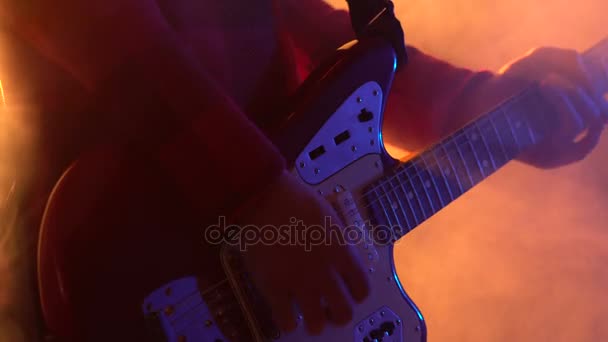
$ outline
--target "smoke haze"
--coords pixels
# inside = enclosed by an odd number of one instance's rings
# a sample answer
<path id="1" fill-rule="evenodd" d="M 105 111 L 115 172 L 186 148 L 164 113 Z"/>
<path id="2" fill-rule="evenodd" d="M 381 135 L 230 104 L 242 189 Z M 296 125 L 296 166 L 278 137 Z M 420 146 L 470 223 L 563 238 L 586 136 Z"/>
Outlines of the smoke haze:
<path id="1" fill-rule="evenodd" d="M 408 292 L 421 309 L 427 320 L 429 342 L 508 342 L 519 341 L 585 342 L 608 341 L 608 271 L 608 177 L 608 138 L 605 134 L 598 148 L 583 162 L 556 170 L 542 171 L 517 163 L 511 163 L 400 241 L 395 253 L 399 274 Z M 394 0 L 397 13 L 404 26 L 408 43 L 459 66 L 497 70 L 504 64 L 538 46 L 547 45 L 584 50 L 608 35 L 605 16 L 608 11 L 608 2 L 596 0 L 571 1 L 561 0 L 542 1 L 434 0 Z M 332 4 L 343 8 L 344 2 L 333 0 Z"/>
<path id="2" fill-rule="evenodd" d="M 556 170 L 542 171 L 516 163 L 511 163 L 403 239 L 396 248 L 397 268 L 405 287 L 426 318 L 429 342 L 524 342 L 528 341 L 575 342 L 608 341 L 608 271 L 608 177 L 608 137 L 604 136 L 598 148 L 583 162 Z M 534 1 L 518 0 L 502 1 L 480 0 L 394 0 L 409 43 L 431 54 L 460 66 L 495 70 L 534 47 L 548 45 L 584 50 L 608 35 L 605 16 L 608 11 L 608 2 L 597 0 L 540 0 Z M 19 267 L 9 227 L 15 219 L 5 204 L 12 185 L 12 171 L 2 167 L 13 164 L 20 155 L 1 149 L 3 140 L 29 144 L 28 126 L 0 114 L 0 126 L 13 127 L 0 136 L 0 308 L 11 302 L 19 291 L 19 283 L 7 278 L 26 279 L 24 275 L 9 273 Z M 0 311 L 0 341 L 22 342 L 23 339 L 15 321 L 23 315 L 22 302 L 17 300 L 17 308 L 8 312 Z M 345 7 L 345 0 L 329 0 L 338 7 Z"/>

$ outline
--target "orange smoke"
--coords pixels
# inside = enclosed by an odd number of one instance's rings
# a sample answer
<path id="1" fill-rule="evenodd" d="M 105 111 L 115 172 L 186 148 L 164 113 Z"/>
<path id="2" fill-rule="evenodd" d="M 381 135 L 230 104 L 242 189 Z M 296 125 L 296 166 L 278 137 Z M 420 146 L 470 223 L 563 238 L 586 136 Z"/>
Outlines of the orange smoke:
<path id="1" fill-rule="evenodd" d="M 32 282 L 30 270 L 32 263 L 25 251 L 31 248 L 32 239 L 25 240 L 24 228 L 21 224 L 23 216 L 19 208 L 19 199 L 23 194 L 23 189 L 32 170 L 30 163 L 35 138 L 34 129 L 32 123 L 27 121 L 29 109 L 18 108 L 7 102 L 2 83 L 0 81 L 0 341 L 23 342 L 30 342 L 36 332 L 34 324 L 36 299 L 29 289 Z"/>
<path id="2" fill-rule="evenodd" d="M 608 286 L 608 213 L 605 209 L 608 204 L 608 137 L 604 136 L 598 148 L 583 162 L 556 170 L 542 171 L 516 163 L 512 163 L 434 217 L 400 242 L 396 250 L 397 268 L 406 288 L 427 318 L 429 342 L 461 341 L 476 342 L 576 341 L 581 342 L 608 341 L 608 297 L 605 290 Z M 608 11 L 608 2 L 599 0 L 505 1 L 473 0 L 394 0 L 398 15 L 405 27 L 408 43 L 456 65 L 477 69 L 497 70 L 506 63 L 535 47 L 547 45 L 584 50 L 608 35 L 605 16 Z M 344 7 L 344 0 L 331 0 L 334 5 Z"/>
<path id="3" fill-rule="evenodd" d="M 516 163 L 510 164 L 400 241 L 395 253 L 399 274 L 408 292 L 420 307 L 427 320 L 429 342 L 524 342 L 528 341 L 575 342 L 608 341 L 608 297 L 605 290 L 608 286 L 608 213 L 605 209 L 608 204 L 608 157 L 608 140 L 605 136 L 599 147 L 585 161 L 557 170 L 541 171 Z M 550 45 L 583 50 L 608 34 L 605 16 L 608 11 L 608 2 L 604 0 L 499 1 L 487 0 L 394 0 L 398 14 L 404 26 L 408 43 L 457 65 L 471 68 L 496 70 L 512 59 L 537 46 Z M 14 215 L 0 208 L 0 307 L 19 291 L 19 284 L 2 285 L 9 278 L 8 269 L 15 269 L 15 247 L 7 244 L 16 227 Z M 6 148 L 29 134 L 22 125 L 0 111 L 0 163 L 0 204 L 4 185 L 11 184 L 6 166 L 10 164 L 14 153 L 8 154 Z M 19 342 L 24 341 L 14 319 L 0 314 L 0 340 Z M 329 0 L 334 6 L 345 7 L 345 0 Z M 401 156 L 406 152 L 391 145 L 391 151 Z M 1 102 L 6 102 L 0 83 Z M 29 304 L 18 301 L 19 309 Z"/>
<path id="4" fill-rule="evenodd" d="M 6 106 L 6 100 L 4 90 L 2 83 L 2 80 L 0 80 L 0 105 L 5 106 Z"/>

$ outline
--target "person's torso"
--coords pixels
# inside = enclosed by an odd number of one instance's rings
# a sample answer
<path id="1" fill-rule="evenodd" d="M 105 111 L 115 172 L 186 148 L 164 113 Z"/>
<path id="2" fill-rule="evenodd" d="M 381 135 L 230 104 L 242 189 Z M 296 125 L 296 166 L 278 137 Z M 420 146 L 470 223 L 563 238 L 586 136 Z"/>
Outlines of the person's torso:
<path id="1" fill-rule="evenodd" d="M 284 100 L 296 89 L 298 81 L 292 53 L 277 19 L 272 0 L 249 1 L 240 0 L 213 1 L 209 0 L 165 0 L 160 4 L 168 20 L 190 46 L 201 64 L 242 110 L 260 125 L 273 118 L 268 117 L 272 112 L 264 109 Z M 31 63 L 22 58 L 19 70 L 29 74 L 25 83 L 33 85 L 31 93 L 27 98 L 40 108 L 38 149 L 37 153 L 40 157 L 37 173 L 43 189 L 47 188 L 67 166 L 97 144 L 103 143 L 107 135 L 105 113 L 96 112 L 81 101 L 86 95 L 67 74 L 37 57 L 31 57 Z M 47 105 L 52 110 L 45 111 Z"/>
<path id="2" fill-rule="evenodd" d="M 276 99 L 286 96 L 293 90 L 295 67 L 287 61 L 288 48 L 281 39 L 281 25 L 272 0 L 247 1 L 243 0 L 209 1 L 177 0 L 165 0 L 162 5 L 168 19 L 181 36 L 188 42 L 203 66 L 211 75 L 247 114 L 252 103 L 261 103 L 260 98 L 266 96 Z"/>

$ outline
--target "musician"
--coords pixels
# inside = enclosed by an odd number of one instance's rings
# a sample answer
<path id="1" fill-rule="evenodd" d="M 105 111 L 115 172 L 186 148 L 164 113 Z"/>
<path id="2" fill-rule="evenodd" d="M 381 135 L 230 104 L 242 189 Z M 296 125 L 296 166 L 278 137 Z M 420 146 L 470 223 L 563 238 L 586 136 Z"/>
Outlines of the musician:
<path id="1" fill-rule="evenodd" d="M 268 109 L 286 101 L 310 70 L 337 48 L 355 37 L 347 11 L 337 10 L 321 0 L 199 1 L 188 0 L 22 1 L 1 0 L 0 17 L 4 25 L 5 53 L 13 56 L 10 70 L 3 70 L 14 81 L 5 84 L 7 94 L 18 94 L 45 113 L 41 127 L 40 180 L 35 185 L 46 195 L 61 172 L 82 153 L 101 143 L 122 143 L 130 148 L 143 150 L 158 159 L 177 186 L 202 213 L 229 212 L 236 222 L 261 225 L 288 225 L 290 217 L 299 217 L 307 224 L 320 224 L 327 215 L 339 222 L 332 208 L 287 172 L 284 159 L 268 137 L 270 128 L 279 118 L 268 115 Z M 385 114 L 384 137 L 388 143 L 413 151 L 441 138 L 521 89 L 529 81 L 540 81 L 546 98 L 552 103 L 561 124 L 543 146 L 538 146 L 518 159 L 537 168 L 553 168 L 581 160 L 596 146 L 608 114 L 607 103 L 592 88 L 577 51 L 555 48 L 541 48 L 512 64 L 501 73 L 457 67 L 408 46 L 408 64 L 399 68 Z M 365 299 L 370 290 L 364 270 L 349 246 L 323 246 L 307 252 L 296 246 L 259 246 L 249 249 L 248 263 L 256 277 L 256 282 L 274 310 L 276 321 L 284 331 L 296 326 L 291 304 L 295 301 L 302 310 L 308 331 L 318 335 L 328 323 L 343 324 L 350 321 L 353 303 Z M 327 311 L 322 307 L 321 296 L 327 300 Z M 584 131 L 585 137 L 575 140 Z"/>

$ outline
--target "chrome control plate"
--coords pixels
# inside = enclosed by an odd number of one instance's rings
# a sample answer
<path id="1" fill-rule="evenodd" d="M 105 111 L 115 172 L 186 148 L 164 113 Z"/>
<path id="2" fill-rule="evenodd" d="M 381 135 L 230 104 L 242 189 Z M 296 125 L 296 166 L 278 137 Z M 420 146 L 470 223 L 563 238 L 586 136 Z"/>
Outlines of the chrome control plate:
<path id="1" fill-rule="evenodd" d="M 300 176 L 307 184 L 319 184 L 359 158 L 369 154 L 380 154 L 382 150 L 381 123 L 383 104 L 383 95 L 381 87 L 375 82 L 369 82 L 364 84 L 351 94 L 321 128 L 298 157 L 295 166 Z"/>

